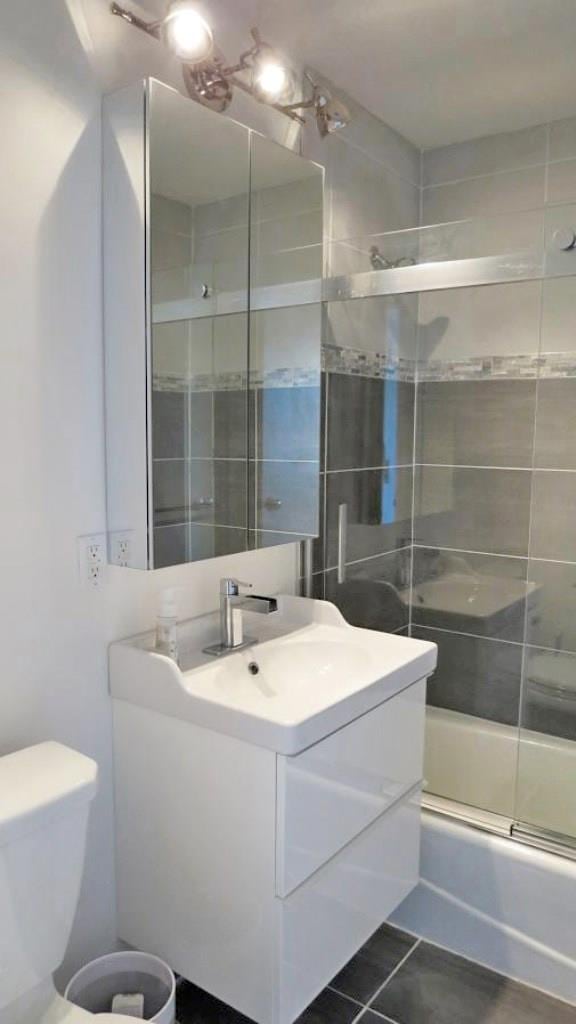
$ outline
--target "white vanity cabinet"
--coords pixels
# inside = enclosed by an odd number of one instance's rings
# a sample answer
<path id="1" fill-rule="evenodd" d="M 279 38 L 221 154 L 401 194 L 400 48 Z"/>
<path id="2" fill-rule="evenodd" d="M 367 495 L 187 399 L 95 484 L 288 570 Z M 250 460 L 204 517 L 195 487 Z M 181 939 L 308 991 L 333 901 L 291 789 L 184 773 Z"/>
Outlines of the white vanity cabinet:
<path id="1" fill-rule="evenodd" d="M 420 796 L 423 758 L 425 675 L 432 674 L 435 658 L 434 646 L 406 639 L 406 657 L 412 658 L 416 680 L 393 687 L 386 699 L 378 700 L 379 689 L 372 692 L 373 706 L 295 754 L 286 754 L 183 718 L 171 689 L 180 686 L 182 702 L 207 685 L 200 673 L 196 680 L 161 656 L 127 645 L 113 645 L 111 659 L 115 752 L 119 935 L 125 942 L 165 958 L 175 970 L 260 1024 L 291 1024 L 419 881 Z M 242 656 L 266 661 L 267 642 Z M 164 692 L 150 680 L 165 671 Z M 125 680 L 131 672 L 142 680 L 140 690 Z M 383 642 L 400 640 L 380 634 Z M 215 670 L 228 673 L 222 662 Z"/>

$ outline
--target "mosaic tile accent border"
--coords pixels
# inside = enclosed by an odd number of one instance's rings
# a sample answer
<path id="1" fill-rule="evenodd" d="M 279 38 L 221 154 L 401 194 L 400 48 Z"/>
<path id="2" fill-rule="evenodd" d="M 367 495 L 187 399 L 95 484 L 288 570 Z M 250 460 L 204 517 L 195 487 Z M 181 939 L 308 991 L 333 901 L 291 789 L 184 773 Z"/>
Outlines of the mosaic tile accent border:
<path id="1" fill-rule="evenodd" d="M 246 389 L 248 378 L 246 371 L 235 371 L 213 374 L 200 374 L 188 376 L 175 374 L 154 374 L 152 385 L 154 391 L 187 392 L 237 391 Z M 267 373 L 258 375 L 250 374 L 250 383 L 252 388 L 320 387 L 320 371 L 306 368 L 278 368 Z"/>
<path id="2" fill-rule="evenodd" d="M 418 382 L 470 380 L 487 379 L 522 379 L 572 377 L 576 376 L 576 352 L 502 356 L 493 355 L 454 361 L 435 361 L 419 362 L 416 369 Z"/>
<path id="3" fill-rule="evenodd" d="M 322 353 L 322 363 L 324 371 L 354 376 L 359 376 L 380 379 L 392 379 L 404 381 L 414 381 L 415 361 L 396 357 L 383 353 L 376 353 L 330 345 L 324 345 Z"/>

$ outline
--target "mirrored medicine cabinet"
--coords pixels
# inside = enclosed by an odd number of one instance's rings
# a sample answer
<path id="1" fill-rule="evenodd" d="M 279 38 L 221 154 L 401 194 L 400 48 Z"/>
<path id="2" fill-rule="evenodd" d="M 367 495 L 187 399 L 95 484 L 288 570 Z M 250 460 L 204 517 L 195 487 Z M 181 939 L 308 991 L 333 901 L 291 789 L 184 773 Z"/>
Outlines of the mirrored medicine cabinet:
<path id="1" fill-rule="evenodd" d="M 108 518 L 111 561 L 137 568 L 151 569 L 307 539 L 318 534 L 320 417 L 321 287 L 323 256 L 323 169 L 225 116 L 205 108 L 155 80 L 145 80 L 105 98 L 104 105 L 104 269 Z"/>

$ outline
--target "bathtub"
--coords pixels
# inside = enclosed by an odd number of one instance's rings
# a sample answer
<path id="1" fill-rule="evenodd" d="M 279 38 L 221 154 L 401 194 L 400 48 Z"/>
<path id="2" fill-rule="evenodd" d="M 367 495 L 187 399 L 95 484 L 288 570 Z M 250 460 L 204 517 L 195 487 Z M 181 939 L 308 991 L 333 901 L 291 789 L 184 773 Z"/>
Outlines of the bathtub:
<path id="1" fill-rule="evenodd" d="M 393 915 L 392 923 L 505 974 L 551 993 L 570 1002 L 576 1002 L 576 862 L 555 854 L 542 851 L 508 838 L 497 836 L 428 811 L 423 811 L 421 879 L 419 885 Z"/>

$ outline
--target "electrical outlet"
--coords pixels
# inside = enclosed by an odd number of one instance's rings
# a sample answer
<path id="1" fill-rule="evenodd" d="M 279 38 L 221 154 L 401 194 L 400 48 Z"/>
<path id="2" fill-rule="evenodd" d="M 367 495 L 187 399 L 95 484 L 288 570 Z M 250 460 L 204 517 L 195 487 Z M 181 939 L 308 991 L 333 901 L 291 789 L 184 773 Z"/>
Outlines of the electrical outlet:
<path id="1" fill-rule="evenodd" d="M 109 548 L 110 562 L 115 565 L 125 567 L 131 567 L 132 551 L 132 531 L 118 531 L 112 532 L 109 536 Z"/>
<path id="2" fill-rule="evenodd" d="M 94 588 L 100 587 L 105 581 L 107 560 L 106 555 L 107 550 L 105 533 L 97 535 L 88 535 L 79 537 L 77 541 L 78 549 L 78 563 L 80 580 L 86 586 Z"/>

